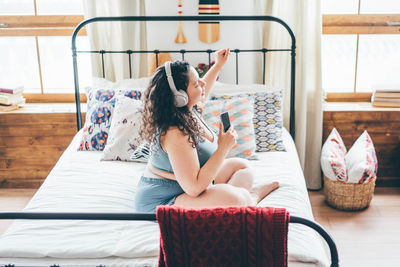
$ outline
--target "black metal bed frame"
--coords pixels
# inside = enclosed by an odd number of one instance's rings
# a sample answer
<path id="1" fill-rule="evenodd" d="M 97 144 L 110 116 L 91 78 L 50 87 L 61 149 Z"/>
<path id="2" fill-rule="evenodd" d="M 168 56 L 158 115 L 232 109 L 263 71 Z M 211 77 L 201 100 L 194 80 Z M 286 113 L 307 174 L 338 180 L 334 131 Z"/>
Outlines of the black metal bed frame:
<path id="1" fill-rule="evenodd" d="M 158 53 L 180 53 L 184 61 L 184 53 L 208 53 L 209 64 L 211 60 L 211 53 L 215 51 L 210 49 L 204 50 L 168 50 L 134 51 L 130 50 L 122 51 L 107 51 L 103 50 L 95 51 L 76 51 L 76 38 L 78 33 L 81 28 L 90 23 L 104 21 L 274 21 L 280 23 L 288 32 L 292 39 L 291 49 L 250 49 L 244 50 L 236 49 L 232 50 L 236 55 L 236 83 L 238 83 L 238 54 L 242 52 L 262 52 L 263 56 L 263 82 L 265 85 L 265 56 L 267 52 L 286 51 L 291 51 L 291 75 L 290 124 L 290 133 L 294 139 L 294 119 L 295 75 L 295 54 L 296 43 L 294 34 L 288 25 L 283 21 L 278 18 L 270 16 L 134 16 L 130 17 L 97 17 L 83 21 L 75 29 L 72 36 L 72 51 L 74 75 L 77 124 L 78 131 L 82 128 L 79 86 L 77 60 L 77 53 L 101 53 L 103 77 L 104 77 L 104 53 L 126 53 L 129 57 L 129 63 L 130 77 L 132 77 L 131 54 L 136 53 L 154 53 L 156 56 L 156 64 L 158 67 Z M 57 213 L 4 212 L 0 212 L 0 220 L 9 219 L 51 220 L 130 220 L 128 221 L 139 220 L 156 221 L 156 214 L 152 213 Z M 298 223 L 310 227 L 319 233 L 325 240 L 329 246 L 331 257 L 331 267 L 339 267 L 338 251 L 335 243 L 330 235 L 322 226 L 315 222 L 300 217 L 290 216 L 290 223 Z M 13 267 L 16 265 L 8 264 L 4 267 Z M 58 267 L 58 265 L 51 265 L 51 267 Z M 105 266 L 100 264 L 98 267 Z"/>

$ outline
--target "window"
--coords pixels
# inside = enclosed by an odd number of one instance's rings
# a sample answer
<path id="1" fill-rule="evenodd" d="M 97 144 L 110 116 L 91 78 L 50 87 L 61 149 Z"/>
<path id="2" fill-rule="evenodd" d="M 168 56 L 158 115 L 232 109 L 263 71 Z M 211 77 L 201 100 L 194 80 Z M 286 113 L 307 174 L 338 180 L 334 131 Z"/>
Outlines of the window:
<path id="1" fill-rule="evenodd" d="M 73 101 L 74 88 L 71 49 L 71 36 L 74 29 L 83 19 L 83 9 L 81 0 L 58 0 L 56 6 L 53 0 L 0 0 L 0 56 L 6 64 L 0 64 L 0 86 L 14 86 L 20 84 L 24 85 L 24 94 L 28 101 Z M 89 54 L 79 54 L 78 63 L 81 87 L 90 84 L 91 70 Z M 85 30 L 81 30 L 77 40 L 77 48 L 81 50 L 90 50 Z"/>
<path id="2" fill-rule="evenodd" d="M 400 64 L 397 64 L 400 60 L 400 2 L 396 0 L 322 0 L 323 25 L 322 48 L 323 88 L 327 95 L 327 100 L 368 101 L 374 89 L 400 89 Z"/>

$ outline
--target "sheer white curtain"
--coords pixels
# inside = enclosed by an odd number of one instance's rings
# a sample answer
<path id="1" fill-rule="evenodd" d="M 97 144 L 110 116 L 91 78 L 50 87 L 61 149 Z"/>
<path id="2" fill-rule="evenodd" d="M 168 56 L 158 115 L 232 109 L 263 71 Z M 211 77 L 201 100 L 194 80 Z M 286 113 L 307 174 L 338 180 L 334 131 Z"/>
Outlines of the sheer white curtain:
<path id="1" fill-rule="evenodd" d="M 323 103 L 321 64 L 321 46 L 322 18 L 319 0 L 255 0 L 257 10 L 261 10 L 261 15 L 270 15 L 280 18 L 290 26 L 296 37 L 296 65 L 295 102 L 295 140 L 297 149 L 306 180 L 308 189 L 321 189 L 320 155 L 322 140 L 322 101 Z M 267 55 L 266 82 L 280 88 L 285 88 L 284 99 L 284 115 L 285 127 L 289 130 L 290 68 L 290 53 L 274 52 Z M 280 48 L 285 47 L 290 48 L 291 40 L 289 35 L 284 27 L 276 23 L 265 23 L 262 28 L 260 41 L 265 48 Z"/>
<path id="2" fill-rule="evenodd" d="M 147 50 L 146 22 L 95 22 L 86 26 L 92 51 L 101 49 L 106 50 Z M 145 0 L 84 0 L 84 11 L 85 19 L 101 16 L 145 16 Z M 129 78 L 129 59 L 128 54 L 104 54 L 104 60 L 105 78 L 114 81 Z M 147 55 L 143 53 L 139 54 L 131 54 L 132 78 L 142 77 L 147 75 Z M 101 56 L 95 53 L 92 57 L 92 62 L 93 76 L 102 77 L 102 71 Z"/>

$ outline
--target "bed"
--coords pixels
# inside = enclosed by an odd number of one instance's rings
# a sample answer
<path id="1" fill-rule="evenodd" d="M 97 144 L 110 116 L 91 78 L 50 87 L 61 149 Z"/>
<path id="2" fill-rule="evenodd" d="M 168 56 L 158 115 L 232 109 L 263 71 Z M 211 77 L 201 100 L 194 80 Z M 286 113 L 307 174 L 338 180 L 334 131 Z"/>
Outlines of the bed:
<path id="1" fill-rule="evenodd" d="M 0 213 L 0 219 L 31 219 L 15 221 L 0 239 L 0 265 L 14 264 L 20 266 L 40 266 L 56 264 L 62 266 L 156 266 L 158 262 L 159 248 L 159 229 L 154 214 L 133 214 L 136 185 L 146 165 L 138 162 L 100 161 L 101 152 L 91 151 L 77 151 L 82 134 L 82 126 L 80 110 L 78 78 L 75 72 L 78 131 L 70 144 L 33 198 L 21 213 Z M 314 221 L 303 174 L 292 137 L 294 133 L 294 105 L 292 105 L 290 133 L 283 127 L 282 138 L 287 152 L 257 152 L 258 160 L 250 161 L 255 171 L 255 182 L 279 180 L 281 187 L 259 203 L 259 206 L 268 206 L 286 208 L 291 216 L 288 239 L 289 266 L 337 266 L 338 260 L 335 244 L 328 234 Z M 89 23 L 98 21 L 125 20 L 211 20 L 206 15 L 195 17 L 143 17 L 97 18 L 85 21 L 78 26 L 74 33 L 73 44 L 74 70 L 77 72 L 75 38 L 80 28 Z M 217 20 L 260 20 L 281 21 L 276 18 L 264 16 L 254 17 L 228 17 L 220 16 Z M 323 245 L 324 241 L 319 234 L 326 239 L 331 251 L 331 265 Z M 292 63 L 294 63 L 295 45 L 292 42 L 292 49 L 282 49 L 292 52 Z M 292 65 L 292 92 L 294 97 L 294 65 Z M 210 53 L 211 49 L 204 52 Z"/>

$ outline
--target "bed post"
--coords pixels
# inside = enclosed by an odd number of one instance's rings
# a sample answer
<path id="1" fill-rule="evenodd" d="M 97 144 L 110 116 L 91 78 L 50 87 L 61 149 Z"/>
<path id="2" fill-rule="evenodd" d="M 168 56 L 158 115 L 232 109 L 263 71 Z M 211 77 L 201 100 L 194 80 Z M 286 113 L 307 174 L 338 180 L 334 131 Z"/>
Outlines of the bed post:
<path id="1" fill-rule="evenodd" d="M 73 63 L 74 76 L 75 94 L 76 111 L 77 127 L 78 132 L 82 127 L 82 119 L 81 114 L 80 99 L 79 86 L 78 73 L 77 60 L 76 45 L 75 43 L 77 34 L 80 29 L 79 25 L 74 31 L 72 37 L 72 46 L 71 44 Z"/>

